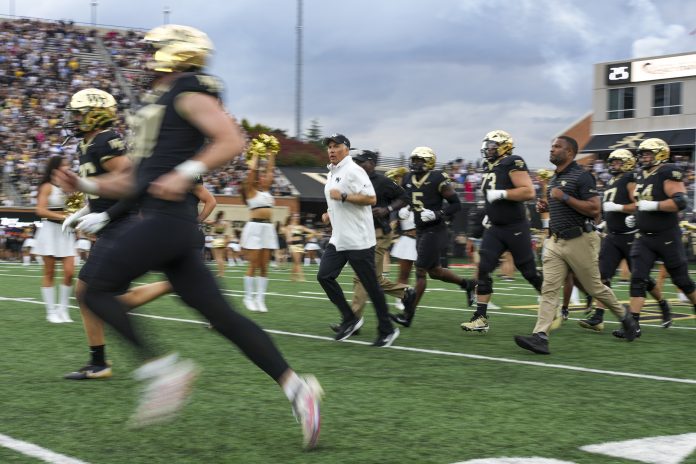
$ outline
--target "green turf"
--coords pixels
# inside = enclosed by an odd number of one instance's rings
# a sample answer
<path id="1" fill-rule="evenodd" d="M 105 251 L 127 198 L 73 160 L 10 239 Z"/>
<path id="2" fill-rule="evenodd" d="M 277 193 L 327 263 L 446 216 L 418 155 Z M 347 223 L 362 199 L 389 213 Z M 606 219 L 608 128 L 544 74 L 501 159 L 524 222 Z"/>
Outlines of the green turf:
<path id="1" fill-rule="evenodd" d="M 0 297 L 35 299 L 30 302 L 0 300 L 2 355 L 0 362 L 0 433 L 90 463 L 454 463 L 471 459 L 509 456 L 554 458 L 579 463 L 624 463 L 635 462 L 584 452 L 578 447 L 605 442 L 696 432 L 693 403 L 696 385 L 548 367 L 555 365 L 696 380 L 694 357 L 696 323 L 688 306 L 675 306 L 674 311 L 689 315 L 667 330 L 643 323 L 643 337 L 630 344 L 610 336 L 617 324 L 608 322 L 604 333 L 589 333 L 571 320 L 551 336 L 551 356 L 537 356 L 517 348 L 511 337 L 529 333 L 534 325 L 535 292 L 518 276 L 514 282 L 495 282 L 494 302 L 502 308 L 491 312 L 491 331 L 485 335 L 465 333 L 458 326 L 470 316 L 462 294 L 451 285 L 432 281 L 412 327 L 403 331 L 393 350 L 365 346 L 376 337 L 374 314 L 369 306 L 362 334 L 342 343 L 300 335 L 330 337 L 329 323 L 338 322 L 338 314 L 313 278 L 316 266 L 307 269 L 308 282 L 292 283 L 288 271 L 271 271 L 267 314 L 243 312 L 268 330 L 295 370 L 316 375 L 326 391 L 320 446 L 311 453 L 301 451 L 301 431 L 281 390 L 222 338 L 205 327 L 199 316 L 170 295 L 135 311 L 144 314 L 185 319 L 180 321 L 136 317 L 139 328 L 156 339 L 163 351 L 175 349 L 199 363 L 203 369 L 190 402 L 176 422 L 135 431 L 125 426 L 137 400 L 138 385 L 128 375 L 138 365 L 132 351 L 112 333 L 108 333 L 108 354 L 114 365 L 114 377 L 106 381 L 62 381 L 63 374 L 88 360 L 81 323 L 54 325 L 46 323 L 39 293 L 40 269 L 0 263 Z M 222 284 L 231 301 L 241 305 L 242 268 L 230 268 Z M 0 463 L 31 463 L 40 461 L 0 446 Z M 347 269 L 339 280 L 348 291 L 351 274 Z M 616 285 L 619 298 L 626 300 L 626 285 Z M 675 288 L 667 284 L 667 296 L 676 302 Z M 546 365 L 513 364 L 509 360 L 538 362 Z M 581 318 L 584 312 L 578 307 L 570 318 Z M 138 282 L 152 281 L 159 276 L 147 276 Z M 696 454 L 683 462 L 696 463 Z M 77 309 L 71 315 L 79 322 Z M 463 275 L 471 270 L 457 269 Z"/>

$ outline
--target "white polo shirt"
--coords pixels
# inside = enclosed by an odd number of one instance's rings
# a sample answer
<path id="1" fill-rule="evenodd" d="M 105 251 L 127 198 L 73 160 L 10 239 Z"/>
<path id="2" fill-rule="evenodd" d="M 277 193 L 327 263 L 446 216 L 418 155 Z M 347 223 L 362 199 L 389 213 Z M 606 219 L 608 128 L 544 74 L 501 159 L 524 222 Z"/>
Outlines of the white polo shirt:
<path id="1" fill-rule="evenodd" d="M 334 245 L 337 251 L 368 249 L 376 245 L 375 231 L 373 223 L 372 210 L 371 205 L 359 205 L 345 201 L 331 199 L 329 193 L 331 189 L 337 188 L 343 193 L 375 196 L 375 190 L 365 170 L 352 161 L 351 156 L 346 156 L 341 162 L 336 165 L 331 164 L 327 165 L 329 172 L 325 189 L 325 195 L 332 227 L 332 234 L 329 243 Z"/>

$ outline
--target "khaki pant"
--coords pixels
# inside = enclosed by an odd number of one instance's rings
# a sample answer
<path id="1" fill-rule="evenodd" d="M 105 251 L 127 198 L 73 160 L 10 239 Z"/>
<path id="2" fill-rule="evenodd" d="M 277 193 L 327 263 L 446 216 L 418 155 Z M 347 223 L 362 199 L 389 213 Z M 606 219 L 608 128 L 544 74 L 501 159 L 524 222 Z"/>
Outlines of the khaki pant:
<path id="1" fill-rule="evenodd" d="M 598 260 L 601 239 L 597 233 L 590 232 L 573 239 L 567 240 L 551 238 L 547 239 L 543 257 L 543 282 L 537 322 L 533 333 L 545 332 L 548 336 L 559 302 L 559 296 L 570 269 L 587 293 L 603 304 L 605 308 L 610 309 L 619 319 L 623 319 L 625 311 L 610 288 L 601 283 Z"/>
<path id="2" fill-rule="evenodd" d="M 392 240 L 392 233 L 386 234 L 380 229 L 376 229 L 375 265 L 378 283 L 385 293 L 398 298 L 402 298 L 408 285 L 399 283 L 392 282 L 384 277 L 382 272 L 386 253 L 387 253 Z M 354 291 L 351 303 L 351 308 L 356 317 L 362 317 L 363 312 L 368 296 L 363 286 L 358 278 L 354 276 Z"/>

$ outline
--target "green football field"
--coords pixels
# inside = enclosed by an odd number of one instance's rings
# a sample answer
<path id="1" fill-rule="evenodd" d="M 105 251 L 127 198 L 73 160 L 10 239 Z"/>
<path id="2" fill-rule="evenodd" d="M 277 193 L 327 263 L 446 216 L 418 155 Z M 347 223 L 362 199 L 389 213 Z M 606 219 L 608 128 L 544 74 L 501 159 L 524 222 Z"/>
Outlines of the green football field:
<path id="1" fill-rule="evenodd" d="M 66 381 L 62 375 L 83 365 L 88 358 L 78 310 L 72 307 L 73 324 L 48 324 L 39 295 L 41 268 L 0 262 L 0 342 L 0 463 L 298 463 L 614 463 L 696 463 L 696 361 L 696 323 L 691 306 L 679 305 L 674 287 L 667 283 L 665 291 L 679 317 L 671 329 L 660 329 L 653 306 L 646 309 L 642 337 L 631 344 L 610 335 L 618 325 L 609 313 L 604 333 L 591 333 L 576 324 L 585 314 L 580 306 L 571 312 L 571 319 L 550 337 L 551 356 L 538 356 L 520 349 L 512 342 L 515 334 L 528 334 L 534 326 L 537 295 L 518 274 L 514 282 L 495 281 L 494 303 L 501 309 L 490 310 L 491 331 L 485 335 L 462 332 L 458 324 L 469 319 L 472 309 L 464 307 L 465 295 L 452 285 L 431 281 L 411 328 L 403 329 L 393 348 L 369 347 L 377 334 L 371 307 L 360 335 L 341 343 L 333 341 L 329 326 L 340 318 L 314 279 L 317 266 L 305 267 L 308 282 L 291 283 L 288 270 L 272 270 L 266 314 L 243 312 L 267 330 L 297 372 L 315 374 L 326 391 L 320 445 L 312 453 L 301 450 L 301 431 L 281 390 L 174 296 L 166 296 L 134 311 L 134 322 L 163 348 L 194 359 L 203 369 L 189 403 L 174 423 L 136 430 L 126 426 L 137 400 L 138 386 L 129 373 L 137 366 L 135 355 L 112 332 L 108 332 L 108 354 L 114 365 L 114 377 L 100 381 Z M 230 301 L 241 306 L 243 268 L 231 266 L 221 283 Z M 353 273 L 347 268 L 340 278 L 348 297 Z M 620 299 L 627 300 L 627 284 L 615 284 Z M 149 275 L 136 283 L 158 280 L 159 275 Z M 471 275 L 471 269 L 455 268 L 462 275 Z"/>

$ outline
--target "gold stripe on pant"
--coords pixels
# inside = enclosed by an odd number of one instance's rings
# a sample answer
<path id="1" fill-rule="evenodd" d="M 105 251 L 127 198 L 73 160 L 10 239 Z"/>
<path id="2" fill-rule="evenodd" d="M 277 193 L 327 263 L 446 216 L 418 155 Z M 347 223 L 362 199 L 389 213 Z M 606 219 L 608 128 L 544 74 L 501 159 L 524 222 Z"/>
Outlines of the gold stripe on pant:
<path id="1" fill-rule="evenodd" d="M 402 298 L 405 290 L 409 285 L 393 282 L 383 276 L 383 271 L 385 255 L 387 253 L 392 241 L 392 233 L 386 234 L 380 229 L 376 229 L 375 265 L 378 283 L 385 293 L 398 298 Z M 353 281 L 354 282 L 353 297 L 351 303 L 351 308 L 356 317 L 362 317 L 363 312 L 368 296 L 363 286 L 360 282 L 358 278 L 354 276 Z"/>
<path id="2" fill-rule="evenodd" d="M 612 290 L 601 282 L 598 260 L 601 239 L 597 233 L 591 232 L 569 240 L 550 238 L 546 240 L 543 258 L 543 282 L 537 322 L 533 332 L 537 333 L 542 332 L 548 334 L 558 308 L 560 295 L 562 289 L 569 271 L 574 273 L 575 277 L 589 294 L 613 312 L 619 319 L 623 318 L 625 311 Z"/>

